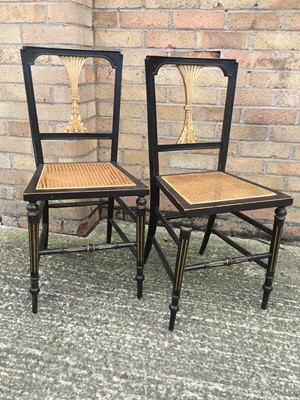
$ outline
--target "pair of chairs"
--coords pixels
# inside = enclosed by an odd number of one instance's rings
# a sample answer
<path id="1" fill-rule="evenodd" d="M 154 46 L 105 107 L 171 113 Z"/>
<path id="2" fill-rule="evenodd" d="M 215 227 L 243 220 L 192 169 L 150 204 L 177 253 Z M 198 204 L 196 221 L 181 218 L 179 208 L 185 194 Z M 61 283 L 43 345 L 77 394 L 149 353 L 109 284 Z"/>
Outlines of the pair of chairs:
<path id="1" fill-rule="evenodd" d="M 39 260 L 41 255 L 76 252 L 89 252 L 106 249 L 129 248 L 136 257 L 137 298 L 142 297 L 143 273 L 145 263 L 153 245 L 156 250 L 173 285 L 169 329 L 173 331 L 178 307 L 184 272 L 223 265 L 253 261 L 266 270 L 263 292 L 262 308 L 266 309 L 272 285 L 286 211 L 285 207 L 293 203 L 289 196 L 229 174 L 225 172 L 237 74 L 236 60 L 148 56 L 145 61 L 146 75 L 149 149 L 150 179 L 150 216 L 147 238 L 145 242 L 145 218 L 147 187 L 117 163 L 121 94 L 122 64 L 122 53 L 115 51 L 78 50 L 30 47 L 26 46 L 21 51 L 25 84 L 36 166 L 36 170 L 24 194 L 24 200 L 28 202 L 27 209 L 29 234 L 32 311 L 37 312 L 39 285 Z M 100 244 L 61 249 L 48 248 L 49 208 L 88 206 L 98 208 L 107 207 L 107 239 L 105 244 Z M 220 115 L 220 123 L 207 117 L 209 127 L 216 129 L 215 140 L 197 140 L 193 123 L 193 93 L 201 70 L 216 72 L 220 71 L 227 83 L 220 94 L 222 107 L 212 107 L 211 112 Z M 44 160 L 43 146 L 50 141 L 87 141 L 93 140 L 111 142 L 109 160 L 89 162 L 61 162 L 52 158 L 49 163 Z M 199 254 L 204 252 L 212 232 L 242 253 L 241 257 L 229 258 L 190 265 L 186 264 L 193 217 L 208 216 L 208 222 Z M 51 103 L 55 97 L 57 86 L 47 86 L 44 71 L 50 67 L 54 69 L 53 76 L 57 82 L 57 73 L 63 71 L 61 63 L 65 65 L 71 84 L 71 99 L 72 103 L 71 118 L 66 132 L 62 133 L 60 110 L 47 118 L 52 122 L 46 125 L 39 121 L 39 113 L 43 114 L 43 99 L 36 102 L 37 95 L 41 98 L 43 89 L 49 89 Z M 231 213 L 271 236 L 270 251 L 253 254 L 214 228 L 216 216 L 225 213 Z M 177 96 L 178 85 L 173 85 L 171 89 L 167 89 L 167 83 L 176 76 L 174 71 L 180 72 L 185 87 L 185 117 L 182 133 L 177 143 L 171 142 L 169 133 L 161 141 L 159 131 L 162 119 L 171 131 L 168 115 L 169 109 L 165 107 L 167 97 Z M 216 170 L 184 172 L 175 166 L 173 170 L 163 174 L 165 166 L 160 167 L 161 155 L 198 153 L 205 151 L 217 152 Z M 85 126 L 80 115 L 78 88 L 84 91 L 91 82 L 91 93 L 84 93 L 86 106 L 96 94 L 111 94 L 112 114 L 104 113 L 104 120 L 97 118 L 97 112 L 88 114 L 91 107 L 86 107 Z M 158 223 L 164 226 L 177 247 L 175 269 L 171 267 L 155 234 Z M 114 217 L 115 203 L 136 222 L 136 238 L 130 241 Z M 273 228 L 266 227 L 242 212 L 266 208 L 276 208 Z M 160 209 L 160 200 L 162 196 L 170 201 L 176 212 L 171 214 Z M 136 197 L 136 213 L 126 204 L 123 197 Z M 121 242 L 111 243 L 113 228 L 120 237 Z M 166 80 L 160 82 L 157 74 L 166 67 Z M 179 237 L 173 228 L 175 220 L 181 220 Z M 205 114 L 205 107 L 199 107 L 199 116 Z M 205 97 L 209 93 L 209 88 L 205 88 Z M 107 84 L 103 83 L 103 77 L 107 78 Z M 158 83 L 161 90 L 155 91 Z M 34 80 L 38 83 L 35 91 Z M 96 103 L 97 110 L 102 106 Z M 157 102 L 157 96 L 163 97 Z M 36 71 L 31 70 L 36 64 Z"/>

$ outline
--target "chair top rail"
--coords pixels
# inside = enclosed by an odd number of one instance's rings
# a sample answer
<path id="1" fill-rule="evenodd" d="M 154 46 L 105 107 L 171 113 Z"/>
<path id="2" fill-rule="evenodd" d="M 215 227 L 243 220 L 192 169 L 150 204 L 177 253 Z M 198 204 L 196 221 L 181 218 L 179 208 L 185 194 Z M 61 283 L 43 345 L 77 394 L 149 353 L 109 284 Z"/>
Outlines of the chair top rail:
<path id="1" fill-rule="evenodd" d="M 86 49 L 73 49 L 55 48 L 41 47 L 27 46 L 23 46 L 21 50 L 23 60 L 26 63 L 33 65 L 37 57 L 44 55 L 63 56 L 93 57 L 105 58 L 110 62 L 113 68 L 116 68 L 119 64 L 120 60 L 123 57 L 120 51 L 114 51 Z"/>
<path id="2" fill-rule="evenodd" d="M 203 66 L 218 67 L 223 71 L 224 75 L 228 77 L 236 73 L 238 66 L 238 62 L 234 59 L 224 59 L 202 58 L 197 58 L 175 57 L 149 56 L 146 56 L 146 62 L 147 66 L 151 69 L 151 72 L 155 75 L 157 74 L 160 68 L 164 65 L 194 65 Z"/>

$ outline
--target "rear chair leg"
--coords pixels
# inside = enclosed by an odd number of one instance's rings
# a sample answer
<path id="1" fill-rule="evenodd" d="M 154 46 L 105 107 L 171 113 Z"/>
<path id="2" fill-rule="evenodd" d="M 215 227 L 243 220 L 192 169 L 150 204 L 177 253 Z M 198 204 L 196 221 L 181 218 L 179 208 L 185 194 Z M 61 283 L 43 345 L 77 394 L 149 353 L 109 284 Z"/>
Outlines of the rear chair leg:
<path id="1" fill-rule="evenodd" d="M 114 198 L 109 198 L 108 201 L 107 219 L 107 243 L 111 243 L 112 231 L 112 225 L 110 221 L 113 217 L 114 207 Z"/>
<path id="2" fill-rule="evenodd" d="M 273 289 L 272 285 L 274 277 L 278 255 L 282 233 L 284 222 L 286 216 L 286 212 L 285 208 L 277 208 L 275 211 L 275 215 L 272 235 L 270 248 L 270 252 L 272 255 L 269 259 L 265 280 L 263 287 L 264 292 L 263 294 L 263 298 L 261 306 L 262 309 L 266 309 L 267 307 L 269 296 Z"/>
<path id="3" fill-rule="evenodd" d="M 182 284 L 184 269 L 186 261 L 187 254 L 189 243 L 192 227 L 191 219 L 184 219 L 181 223 L 180 231 L 180 235 L 178 247 L 177 254 L 175 269 L 175 277 L 173 286 L 172 299 L 170 306 L 169 305 L 170 313 L 169 330 L 172 331 L 174 330 L 176 315 L 179 310 L 179 305 L 180 293 Z"/>
<path id="4" fill-rule="evenodd" d="M 48 245 L 49 235 L 49 208 L 48 201 L 46 201 L 44 205 L 42 222 L 43 224 L 43 228 L 46 224 L 46 233 L 44 242 L 42 245 L 43 247 L 41 248 L 46 249 L 47 249 Z"/>
<path id="5" fill-rule="evenodd" d="M 137 272 L 136 276 L 137 286 L 137 298 L 142 298 L 142 287 L 144 279 L 143 268 L 144 270 L 144 253 L 145 231 L 145 222 L 146 202 L 145 198 L 139 197 L 136 202 L 136 213 L 137 217 L 136 230 L 137 254 Z"/>
<path id="6" fill-rule="evenodd" d="M 158 217 L 156 212 L 156 208 L 159 208 L 159 190 L 153 185 L 152 190 L 151 188 L 150 207 L 150 214 L 149 218 L 148 231 L 145 246 L 145 262 L 146 262 L 149 256 L 152 246 L 153 237 L 154 237 L 156 232 L 158 221 Z"/>
<path id="7" fill-rule="evenodd" d="M 200 255 L 203 255 L 205 251 L 207 245 L 211 234 L 211 229 L 212 229 L 216 218 L 216 214 L 209 216 L 207 224 L 206 229 L 202 242 L 199 252 Z"/>
<path id="8" fill-rule="evenodd" d="M 32 312 L 37 314 L 38 304 L 38 294 L 40 290 L 39 287 L 39 273 L 38 269 L 39 265 L 38 242 L 39 230 L 39 207 L 37 203 L 28 203 L 27 208 L 28 225 L 29 239 L 30 267 L 31 281 L 30 293 L 32 294 Z"/>

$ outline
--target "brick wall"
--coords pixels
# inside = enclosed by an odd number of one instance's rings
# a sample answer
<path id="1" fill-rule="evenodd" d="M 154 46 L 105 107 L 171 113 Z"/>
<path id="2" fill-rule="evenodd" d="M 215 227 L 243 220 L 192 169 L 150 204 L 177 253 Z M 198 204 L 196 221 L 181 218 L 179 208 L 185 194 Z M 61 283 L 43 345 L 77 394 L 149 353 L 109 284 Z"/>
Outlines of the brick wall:
<path id="1" fill-rule="evenodd" d="M 21 1 L 0 2 L 0 20 L 1 26 L 0 41 L 1 45 L 0 54 L 1 73 L 0 78 L 0 198 L 1 205 L 0 214 L 4 225 L 26 226 L 26 206 L 22 199 L 23 191 L 31 177 L 34 166 L 34 160 L 29 127 L 27 110 L 20 56 L 20 49 L 23 44 L 51 46 L 56 45 L 77 46 L 91 46 L 93 42 L 92 21 L 92 0 L 79 0 L 77 1 L 31 1 L 25 3 Z M 46 113 L 46 107 L 54 98 L 56 105 L 55 120 L 59 120 L 59 116 L 67 109 L 69 113 L 69 101 L 62 90 L 55 92 L 50 86 L 44 86 L 45 76 L 42 69 L 36 76 L 38 84 L 37 95 L 40 111 Z M 51 229 L 59 232 L 76 231 L 90 213 L 90 209 L 81 209 L 74 212 L 70 210 L 64 212 L 63 218 L 57 214 L 52 222 Z M 87 142 L 80 146 L 69 146 L 73 157 L 84 157 L 92 150 Z M 49 143 L 50 157 L 62 157 L 62 146 L 56 146 Z M 55 130 L 54 124 L 45 118 L 44 129 L 48 132 Z M 63 89 L 62 84 L 56 70 L 50 80 L 59 84 L 59 89 Z M 95 151 L 92 157 L 98 157 Z M 43 68 L 42 60 L 39 67 Z M 51 120 L 51 114 L 47 118 Z"/>
<path id="2" fill-rule="evenodd" d="M 174 54 L 193 55 L 197 54 L 215 57 L 236 58 L 239 63 L 239 72 L 234 120 L 232 128 L 232 140 L 227 170 L 291 194 L 295 200 L 294 206 L 289 209 L 286 236 L 291 239 L 300 239 L 300 125 L 300 4 L 299 0 L 183 0 L 108 0 L 78 1 L 21 2 L 15 1 L 0 5 L 0 18 L 5 27 L 0 33 L 1 53 L 0 97 L 1 103 L 0 127 L 1 143 L 0 167 L 1 171 L 1 213 L 4 223 L 14 225 L 22 224 L 25 206 L 21 200 L 22 192 L 33 166 L 19 56 L 19 49 L 22 44 L 64 44 L 68 46 L 94 45 L 98 48 L 119 49 L 124 53 L 124 63 L 121 130 L 119 160 L 138 177 L 148 180 L 147 132 L 145 94 L 144 59 L 147 54 Z M 176 137 L 180 129 L 171 111 L 174 104 L 182 109 L 178 83 L 175 79 L 172 95 L 160 91 L 160 99 L 168 119 L 162 117 L 161 127 L 166 137 Z M 215 83 L 203 92 L 207 107 L 214 104 L 222 105 L 222 87 Z M 196 155 L 188 158 L 179 154 L 178 160 L 168 157 L 163 158 L 164 168 L 192 168 Z M 208 121 L 201 135 L 208 138 L 218 134 L 217 126 Z M 210 167 L 214 165 L 213 154 L 204 154 L 202 164 Z M 255 212 L 260 219 L 272 220 L 272 213 Z M 99 158 L 107 152 L 104 144 L 98 151 Z M 240 229 L 238 225 L 231 221 L 233 229 Z M 70 229 L 65 220 L 65 230 Z M 100 117 L 104 109 L 99 107 Z"/>

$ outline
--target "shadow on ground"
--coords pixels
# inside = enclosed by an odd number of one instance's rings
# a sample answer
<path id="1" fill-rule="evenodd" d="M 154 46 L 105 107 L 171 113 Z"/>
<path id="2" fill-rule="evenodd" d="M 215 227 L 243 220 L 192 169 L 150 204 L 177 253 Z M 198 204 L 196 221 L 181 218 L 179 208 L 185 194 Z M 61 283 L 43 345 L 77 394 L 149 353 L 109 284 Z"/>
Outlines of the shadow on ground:
<path id="1" fill-rule="evenodd" d="M 299 322 L 300 278 L 299 263 L 300 249 L 296 247 L 282 246 L 274 288 L 266 312 L 260 309 L 264 271 L 252 263 L 185 274 L 180 311 L 177 318 L 176 331 L 169 333 L 168 326 L 171 286 L 154 252 L 150 256 L 145 272 L 144 297 L 140 300 L 136 299 L 135 265 L 132 254 L 127 250 L 118 250 L 88 254 L 55 255 L 41 258 L 41 288 L 38 315 L 31 314 L 29 288 L 27 231 L 0 226 L 1 277 L 0 282 L 0 399 L 11 400 L 27 399 L 58 400 L 128 399 L 179 400 L 205 399 L 272 400 L 287 399 L 300 400 L 300 341 Z M 102 241 L 99 226 L 88 239 L 83 239 L 53 234 L 50 242 L 60 246 L 81 242 Z M 212 237 L 207 250 L 207 256 L 217 257 L 236 253 L 217 238 Z M 195 249 L 190 258 L 195 258 L 202 234 L 194 232 L 191 245 Z M 257 241 L 241 240 L 244 245 L 253 248 L 264 245 Z M 174 259 L 174 248 L 168 240 L 164 244 L 170 257 Z M 133 232 L 134 226 L 128 223 L 127 229 Z"/>

